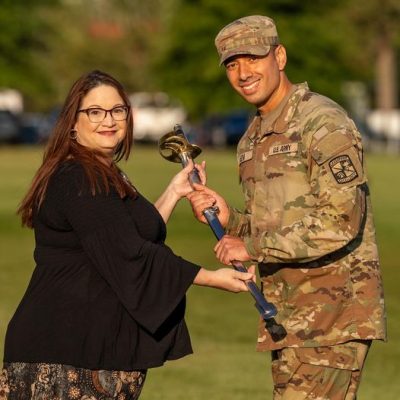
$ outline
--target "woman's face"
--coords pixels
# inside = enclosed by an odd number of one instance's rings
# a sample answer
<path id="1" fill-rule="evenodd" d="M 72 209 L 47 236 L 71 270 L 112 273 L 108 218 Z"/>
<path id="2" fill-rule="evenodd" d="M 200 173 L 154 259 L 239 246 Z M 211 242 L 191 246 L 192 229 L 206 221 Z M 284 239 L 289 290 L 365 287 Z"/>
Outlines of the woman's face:
<path id="1" fill-rule="evenodd" d="M 127 125 L 126 119 L 127 109 L 123 100 L 116 89 L 112 86 L 106 85 L 101 85 L 90 90 L 82 100 L 80 108 L 74 128 L 76 131 L 76 139 L 78 143 L 86 147 L 97 150 L 111 157 L 119 143 L 125 138 Z M 105 110 L 110 111 L 105 113 Z"/>

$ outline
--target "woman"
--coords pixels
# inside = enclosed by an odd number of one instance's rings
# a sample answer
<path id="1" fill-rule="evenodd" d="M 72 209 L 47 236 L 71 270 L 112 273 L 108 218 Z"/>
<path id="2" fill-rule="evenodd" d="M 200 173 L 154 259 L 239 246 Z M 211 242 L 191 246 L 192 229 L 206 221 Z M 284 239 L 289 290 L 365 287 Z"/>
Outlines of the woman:
<path id="1" fill-rule="evenodd" d="M 133 124 L 129 100 L 120 83 L 105 73 L 94 71 L 80 78 L 71 88 L 45 152 L 43 161 L 19 209 L 23 224 L 34 229 L 36 242 L 35 255 L 36 267 L 26 292 L 8 327 L 5 343 L 4 367 L 0 392 L 5 399 L 79 399 L 83 400 L 138 399 L 148 368 L 160 366 L 167 360 L 177 359 L 191 353 L 190 338 L 184 321 L 185 293 L 191 284 L 210 286 L 235 292 L 247 290 L 243 280 L 254 278 L 252 273 L 241 274 L 231 269 L 207 270 L 177 256 L 163 243 L 166 234 L 165 225 L 177 201 L 191 191 L 187 178 L 192 164 L 174 177 L 154 207 L 132 186 L 115 162 L 128 157 L 131 149 Z"/>

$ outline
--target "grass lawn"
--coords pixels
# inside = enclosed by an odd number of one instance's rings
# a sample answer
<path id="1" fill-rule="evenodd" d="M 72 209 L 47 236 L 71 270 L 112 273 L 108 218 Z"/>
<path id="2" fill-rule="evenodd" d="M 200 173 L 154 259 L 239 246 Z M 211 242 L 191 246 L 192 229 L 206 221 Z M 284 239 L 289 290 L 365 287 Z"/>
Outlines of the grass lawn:
<path id="1" fill-rule="evenodd" d="M 249 294 L 234 295 L 205 288 L 192 287 L 189 292 L 187 318 L 195 353 L 183 359 L 167 363 L 163 368 L 151 369 L 141 399 L 146 400 L 246 400 L 250 398 L 254 400 L 270 399 L 271 387 L 269 353 L 255 353 L 256 330 L 258 317 Z M 389 343 L 374 343 L 368 358 L 359 395 L 359 400 L 398 400 L 400 388 L 396 378 L 400 362 L 400 321 L 396 316 L 400 315 L 400 299 L 397 294 L 400 278 L 398 247 L 400 232 L 400 187 L 395 177 L 400 169 L 400 158 L 384 155 L 367 155 L 367 163 L 383 271 L 388 317 Z M 41 160 L 42 152 L 41 147 L 0 147 L 0 335 L 1 355 L 6 326 L 22 296 L 33 269 L 33 235 L 30 230 L 21 228 L 15 210 Z M 215 241 L 210 230 L 192 219 L 190 207 L 184 202 L 176 208 L 168 227 L 168 243 L 176 253 L 195 262 L 215 269 L 218 265 L 212 251 Z M 166 162 L 158 154 L 156 146 L 137 146 L 129 163 L 121 165 L 141 192 L 151 200 L 155 200 L 163 187 L 180 166 Z M 219 191 L 233 205 L 241 207 L 242 197 L 238 181 L 234 149 L 219 151 L 206 149 L 200 159 L 206 159 L 208 164 L 209 185 Z"/>

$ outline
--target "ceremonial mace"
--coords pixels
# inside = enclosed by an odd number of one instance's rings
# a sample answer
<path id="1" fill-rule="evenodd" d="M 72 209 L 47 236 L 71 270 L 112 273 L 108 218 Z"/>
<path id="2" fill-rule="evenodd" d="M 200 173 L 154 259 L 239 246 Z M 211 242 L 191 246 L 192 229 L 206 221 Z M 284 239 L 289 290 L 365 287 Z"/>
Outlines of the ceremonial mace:
<path id="1" fill-rule="evenodd" d="M 182 167 L 186 167 L 189 161 L 194 159 L 201 153 L 201 149 L 196 145 L 189 142 L 180 125 L 175 125 L 173 131 L 166 134 L 159 139 L 159 151 L 162 157 L 172 162 L 181 163 Z M 274 341 L 281 341 L 287 334 L 283 326 L 277 323 L 274 318 L 277 313 L 276 307 L 271 303 L 267 301 L 258 287 L 252 280 L 244 281 L 255 301 L 255 306 L 265 322 L 265 326 Z M 218 241 L 226 234 L 220 222 L 217 215 L 219 209 L 212 207 L 204 209 L 203 214 Z M 189 174 L 190 183 L 201 183 L 200 177 L 195 167 Z M 239 261 L 231 261 L 234 269 L 241 272 L 247 272 L 247 268 Z"/>

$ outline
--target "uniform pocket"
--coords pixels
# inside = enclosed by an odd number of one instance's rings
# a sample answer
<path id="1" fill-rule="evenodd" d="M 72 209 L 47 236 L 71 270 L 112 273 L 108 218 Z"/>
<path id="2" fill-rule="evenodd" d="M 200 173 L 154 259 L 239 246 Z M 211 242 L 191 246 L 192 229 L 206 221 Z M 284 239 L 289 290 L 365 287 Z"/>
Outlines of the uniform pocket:
<path id="1" fill-rule="evenodd" d="M 345 344 L 340 345 L 310 348 L 296 348 L 295 351 L 297 356 L 301 363 L 327 367 L 354 371 L 360 369 L 357 358 L 357 349 Z"/>
<path id="2" fill-rule="evenodd" d="M 301 364 L 301 362 L 297 356 L 295 348 L 285 348 L 280 350 L 276 350 L 272 352 L 272 362 L 271 366 L 274 385 L 276 389 L 280 389 L 284 388 L 299 368 Z"/>
<path id="3" fill-rule="evenodd" d="M 323 368 L 353 371 L 357 371 L 361 369 L 370 343 L 356 342 L 349 342 L 347 343 L 331 346 L 304 348 L 289 347 L 278 350 L 272 351 L 272 372 L 275 389 L 284 389 L 297 372 L 300 377 L 307 370 L 310 374 L 314 372 L 316 377 L 324 377 Z M 322 370 L 306 368 L 307 365 L 312 366 L 321 367 Z"/>

